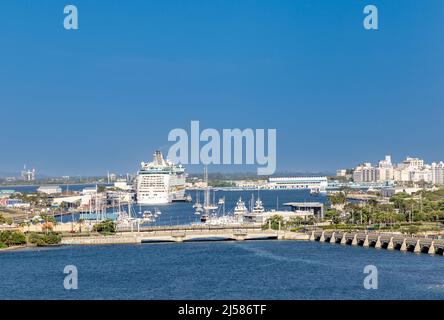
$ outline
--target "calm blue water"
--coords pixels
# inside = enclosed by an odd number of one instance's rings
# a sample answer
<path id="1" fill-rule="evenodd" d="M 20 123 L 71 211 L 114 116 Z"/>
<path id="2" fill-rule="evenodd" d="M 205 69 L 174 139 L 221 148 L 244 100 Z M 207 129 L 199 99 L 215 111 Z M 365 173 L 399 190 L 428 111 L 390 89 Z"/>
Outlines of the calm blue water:
<path id="1" fill-rule="evenodd" d="M 0 299 L 444 299 L 443 256 L 435 257 L 367 248 L 325 244 L 316 242 L 272 241 L 186 243 L 69 247 L 39 250 L 33 249 L 0 253 Z M 76 265 L 79 273 L 79 290 L 68 291 L 63 288 L 63 270 L 66 265 Z M 379 273 L 379 289 L 370 291 L 363 288 L 364 266 L 371 264 L 377 266 Z"/>

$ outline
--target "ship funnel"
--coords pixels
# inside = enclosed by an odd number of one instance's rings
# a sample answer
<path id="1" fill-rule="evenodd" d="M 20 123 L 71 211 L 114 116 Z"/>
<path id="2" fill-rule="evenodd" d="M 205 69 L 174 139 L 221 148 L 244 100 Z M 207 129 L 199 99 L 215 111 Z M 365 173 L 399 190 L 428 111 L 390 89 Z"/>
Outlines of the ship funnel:
<path id="1" fill-rule="evenodd" d="M 154 162 L 158 164 L 158 165 L 162 165 L 164 162 L 163 156 L 161 152 L 162 151 L 156 150 L 154 156 Z"/>

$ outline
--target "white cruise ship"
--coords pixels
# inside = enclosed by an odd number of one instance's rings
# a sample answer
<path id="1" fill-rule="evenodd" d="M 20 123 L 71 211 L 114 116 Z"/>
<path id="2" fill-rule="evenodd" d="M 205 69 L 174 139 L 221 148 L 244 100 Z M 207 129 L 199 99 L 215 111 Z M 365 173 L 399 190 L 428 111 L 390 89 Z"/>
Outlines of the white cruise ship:
<path id="1" fill-rule="evenodd" d="M 175 200 L 183 200 L 185 196 L 185 168 L 180 165 L 176 165 L 170 161 L 164 159 L 162 153 L 159 151 L 155 151 L 153 162 L 149 163 L 141 162 L 141 168 L 137 175 L 136 182 L 137 202 L 142 205 L 161 204 L 169 203 Z"/>

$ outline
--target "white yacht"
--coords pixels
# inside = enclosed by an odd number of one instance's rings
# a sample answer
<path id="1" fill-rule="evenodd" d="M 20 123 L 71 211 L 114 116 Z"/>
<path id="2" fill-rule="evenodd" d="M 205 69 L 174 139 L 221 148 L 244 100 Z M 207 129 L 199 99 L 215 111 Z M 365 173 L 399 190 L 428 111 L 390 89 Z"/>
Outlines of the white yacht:
<path id="1" fill-rule="evenodd" d="M 245 207 L 245 202 L 240 197 L 236 204 L 236 206 L 234 209 L 234 217 L 237 219 L 242 220 L 244 215 L 248 213 L 248 210 L 246 206 Z"/>
<path id="2" fill-rule="evenodd" d="M 253 214 L 260 214 L 265 212 L 265 209 L 264 209 L 262 201 L 261 201 L 259 197 L 255 202 L 255 204 L 252 211 Z"/>
<path id="3" fill-rule="evenodd" d="M 239 221 L 232 216 L 226 215 L 222 216 L 213 216 L 206 219 L 205 224 L 210 225 L 239 225 Z"/>
<path id="4" fill-rule="evenodd" d="M 179 201 L 185 199 L 185 168 L 180 165 L 176 165 L 170 161 L 164 159 L 162 154 L 160 151 L 156 151 L 152 162 L 148 163 L 142 162 L 141 167 L 137 175 L 136 181 L 137 201 L 140 204 L 148 205 L 157 204 L 166 204 L 176 200 Z"/>

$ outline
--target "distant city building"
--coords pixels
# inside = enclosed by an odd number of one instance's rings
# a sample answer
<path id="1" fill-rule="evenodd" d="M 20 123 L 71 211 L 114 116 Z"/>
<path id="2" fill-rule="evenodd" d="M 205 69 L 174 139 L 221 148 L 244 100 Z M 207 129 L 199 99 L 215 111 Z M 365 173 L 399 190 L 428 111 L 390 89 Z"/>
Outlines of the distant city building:
<path id="1" fill-rule="evenodd" d="M 336 176 L 339 177 L 346 177 L 347 173 L 347 170 L 345 169 L 338 169 L 336 172 Z"/>
<path id="2" fill-rule="evenodd" d="M 408 156 L 403 162 L 404 166 L 409 167 L 416 168 L 420 168 L 424 166 L 424 160 L 417 158 L 412 158 Z"/>
<path id="3" fill-rule="evenodd" d="M 375 182 L 379 181 L 379 169 L 375 167 L 372 166 L 371 163 L 365 163 L 355 168 L 353 175 L 353 180 L 358 183 L 365 182 Z"/>
<path id="4" fill-rule="evenodd" d="M 436 163 L 432 163 L 431 168 L 431 176 L 432 182 L 433 184 L 444 185 L 444 162 L 439 162 L 438 164 Z"/>
<path id="5" fill-rule="evenodd" d="M 328 183 L 327 177 L 277 177 L 273 178 L 269 178 L 268 183 L 268 189 L 307 189 L 321 192 L 325 192 L 327 187 Z"/>
<path id="6" fill-rule="evenodd" d="M 407 157 L 402 163 L 398 164 L 394 170 L 394 180 L 397 182 L 418 182 L 422 181 L 427 182 L 431 182 L 431 171 L 430 166 L 425 165 L 423 159 Z"/>
<path id="7" fill-rule="evenodd" d="M 371 163 L 365 163 L 358 166 L 354 169 L 353 176 L 353 180 L 357 183 L 383 183 L 393 181 L 399 183 L 410 182 L 417 183 L 421 182 L 439 184 L 444 184 L 443 177 L 442 179 L 443 167 L 442 162 L 438 164 L 435 163 L 431 165 L 425 164 L 424 159 L 408 157 L 400 163 L 396 165 L 392 164 L 391 156 L 387 155 L 383 160 L 379 161 L 378 166 L 372 166 Z"/>
<path id="8" fill-rule="evenodd" d="M 114 187 L 117 189 L 128 191 L 132 189 L 132 186 L 128 184 L 126 179 L 119 179 L 114 182 Z"/>
<path id="9" fill-rule="evenodd" d="M 26 167 L 26 165 L 24 165 L 24 169 L 21 172 L 21 176 L 23 180 L 28 181 L 35 181 L 36 173 L 35 169 L 29 170 Z"/>
<path id="10" fill-rule="evenodd" d="M 386 155 L 384 160 L 379 161 L 378 167 L 379 171 L 379 181 L 381 182 L 394 180 L 394 169 L 391 161 L 391 157 L 390 155 Z"/>
<path id="11" fill-rule="evenodd" d="M 235 181 L 235 183 L 236 187 L 240 188 L 249 189 L 263 188 L 264 187 L 267 185 L 267 180 L 238 180 L 240 181 Z"/>
<path id="12" fill-rule="evenodd" d="M 50 195 L 54 194 L 58 194 L 62 193 L 62 189 L 58 186 L 54 185 L 49 185 L 45 186 L 40 186 L 37 190 L 37 192 L 46 194 Z"/>
<path id="13" fill-rule="evenodd" d="M 117 181 L 117 175 L 113 173 L 109 173 L 108 171 L 108 175 L 107 177 L 108 183 L 111 183 Z"/>

